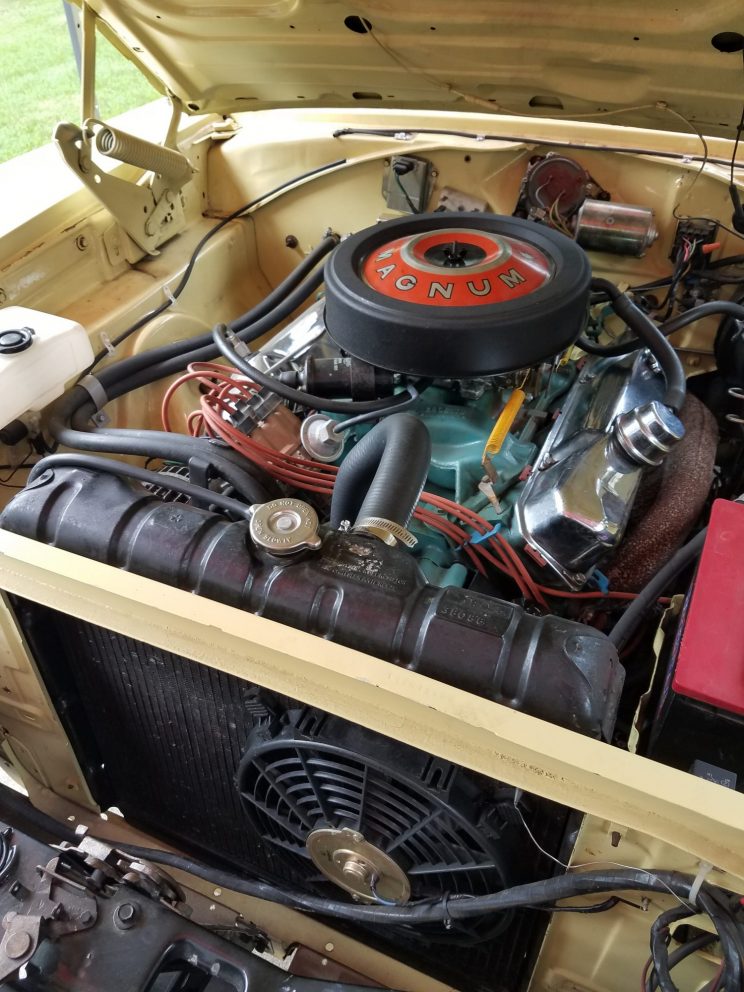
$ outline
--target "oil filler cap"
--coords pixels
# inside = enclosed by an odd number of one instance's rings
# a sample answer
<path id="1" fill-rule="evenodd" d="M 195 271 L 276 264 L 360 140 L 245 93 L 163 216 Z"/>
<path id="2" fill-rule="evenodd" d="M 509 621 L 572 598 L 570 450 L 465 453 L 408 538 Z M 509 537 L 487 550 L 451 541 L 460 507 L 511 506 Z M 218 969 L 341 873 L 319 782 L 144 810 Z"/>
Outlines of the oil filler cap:
<path id="1" fill-rule="evenodd" d="M 251 508 L 250 535 L 255 545 L 277 556 L 291 555 L 303 550 L 317 550 L 322 543 L 318 532 L 318 517 L 313 507 L 301 500 L 292 498 L 281 498 L 262 504 L 254 504 Z"/>
<path id="2" fill-rule="evenodd" d="M 0 334 L 0 355 L 10 355 L 22 352 L 29 348 L 33 344 L 34 336 L 34 330 L 28 327 L 4 330 Z"/>

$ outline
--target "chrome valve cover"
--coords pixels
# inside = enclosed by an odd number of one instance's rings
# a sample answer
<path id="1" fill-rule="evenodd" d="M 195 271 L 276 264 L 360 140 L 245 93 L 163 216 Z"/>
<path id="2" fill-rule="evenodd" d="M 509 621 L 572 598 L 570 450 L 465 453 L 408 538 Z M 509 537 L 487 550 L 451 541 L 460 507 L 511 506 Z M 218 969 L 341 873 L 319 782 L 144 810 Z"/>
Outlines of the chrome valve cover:
<path id="1" fill-rule="evenodd" d="M 642 409 L 663 410 L 664 380 L 653 359 L 646 351 L 623 357 L 590 359 L 569 393 L 561 413 L 550 432 L 515 507 L 517 528 L 527 544 L 537 551 L 572 590 L 584 586 L 588 574 L 611 554 L 623 537 L 643 471 L 651 459 L 642 460 L 628 443 L 619 443 L 627 436 L 633 412 Z M 668 448 L 684 434 L 681 423 L 667 410 L 664 439 Z"/>

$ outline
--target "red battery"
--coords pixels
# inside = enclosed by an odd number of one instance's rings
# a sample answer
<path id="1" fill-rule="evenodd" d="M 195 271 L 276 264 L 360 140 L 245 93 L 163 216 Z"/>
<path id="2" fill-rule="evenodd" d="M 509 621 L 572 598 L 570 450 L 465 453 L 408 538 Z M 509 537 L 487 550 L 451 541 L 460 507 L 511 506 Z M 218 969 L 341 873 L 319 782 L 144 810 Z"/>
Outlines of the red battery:
<path id="1" fill-rule="evenodd" d="M 719 499 L 714 503 L 703 550 L 695 580 L 671 686 L 675 693 L 739 715 L 744 715 L 744 504 Z"/>

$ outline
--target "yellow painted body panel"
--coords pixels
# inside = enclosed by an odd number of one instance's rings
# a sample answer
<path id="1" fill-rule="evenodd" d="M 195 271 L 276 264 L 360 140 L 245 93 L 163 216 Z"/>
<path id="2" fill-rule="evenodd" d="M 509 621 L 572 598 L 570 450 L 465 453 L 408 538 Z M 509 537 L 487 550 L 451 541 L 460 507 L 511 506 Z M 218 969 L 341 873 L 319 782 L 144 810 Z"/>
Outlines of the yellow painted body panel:
<path id="1" fill-rule="evenodd" d="M 0 235 L 0 286 L 4 302 L 35 307 L 72 318 L 87 326 L 95 349 L 163 299 L 164 288 L 176 282 L 196 242 L 217 219 L 273 186 L 305 170 L 338 160 L 334 173 L 297 188 L 226 228 L 209 244 L 179 302 L 116 352 L 117 358 L 203 330 L 246 309 L 289 272 L 329 227 L 343 234 L 370 225 L 387 215 L 381 187 L 385 159 L 400 152 L 428 157 L 437 171 L 432 201 L 446 185 L 486 199 L 495 212 L 511 213 L 529 156 L 574 143 L 570 152 L 617 200 L 653 207 L 661 235 L 643 259 L 593 255 L 594 271 L 625 285 L 667 275 L 677 214 L 729 216 L 726 167 L 713 161 L 700 171 L 700 139 L 686 134 L 619 130 L 604 125 L 440 113 L 315 110 L 298 115 L 286 110 L 240 115 L 238 133 L 225 142 L 210 139 L 210 119 L 193 120 L 181 135 L 180 147 L 199 169 L 186 191 L 187 230 L 152 258 L 141 258 L 102 207 L 85 191 L 64 194 Z M 744 885 L 744 796 L 687 774 L 559 728 L 332 643 L 65 552 L 0 532 L 0 590 L 38 601 L 313 704 L 496 779 L 567 804 L 588 814 L 573 858 L 577 864 L 598 861 L 696 871 L 700 861 L 710 861 L 736 886 Z M 66 739 L 8 610 L 0 608 L 0 702 L 5 752 L 36 803 L 51 812 L 93 823 L 109 834 L 127 830 L 112 818 L 102 826 Z M 533 990 L 620 992 L 640 978 L 653 911 L 669 902 L 655 895 L 648 910 L 624 906 L 608 917 L 555 917 L 532 983 Z M 306 920 L 307 942 L 318 949 L 335 941 L 345 962 L 407 992 L 445 988 Z M 165 382 L 111 405 L 115 425 L 157 427 Z M 714 320 L 678 334 L 689 374 L 709 367 Z M 252 917 L 286 936 L 303 925 L 289 911 L 251 906 Z M 388 127 L 409 137 L 334 137 L 338 127 Z M 494 141 L 412 133 L 420 126 L 492 134 Z M 695 962 L 686 990 L 709 978 L 712 961 Z M 731 153 L 730 141 L 710 139 L 709 158 L 723 162 Z M 188 411 L 197 393 L 184 389 L 173 409 L 174 423 Z M 737 254 L 739 238 L 721 231 L 721 254 Z M 58 174 L 45 158 L 42 168 L 52 184 Z M 247 901 L 224 894 L 232 906 L 245 906 Z M 285 247 L 288 234 L 297 238 L 297 248 Z"/>

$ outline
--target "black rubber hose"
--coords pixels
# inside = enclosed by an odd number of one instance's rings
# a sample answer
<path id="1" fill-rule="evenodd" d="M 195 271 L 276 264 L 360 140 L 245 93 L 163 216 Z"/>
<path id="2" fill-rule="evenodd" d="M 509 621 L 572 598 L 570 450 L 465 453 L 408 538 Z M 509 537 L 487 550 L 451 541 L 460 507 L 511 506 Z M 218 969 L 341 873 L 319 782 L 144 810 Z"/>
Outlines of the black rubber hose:
<path id="1" fill-rule="evenodd" d="M 200 458 L 212 466 L 215 472 L 231 485 L 237 493 L 251 503 L 264 502 L 271 498 L 262 482 L 256 479 L 243 459 L 237 465 L 229 450 L 219 448 L 206 438 L 195 438 L 164 432 L 131 429 L 127 430 L 80 429 L 96 411 L 86 390 L 80 386 L 75 386 L 54 405 L 49 422 L 50 433 L 65 447 L 87 451 L 156 458 L 188 464 L 192 458 Z"/>
<path id="2" fill-rule="evenodd" d="M 418 387 L 427 388 L 434 380 L 419 380 L 416 385 L 410 383 L 406 386 L 410 398 L 408 403 L 398 401 L 384 409 L 365 413 L 344 419 L 333 426 L 332 430 L 333 434 L 340 434 L 347 430 L 359 425 L 378 419 L 382 419 L 388 415 L 401 412 L 417 402 L 420 394 Z"/>
<path id="3" fill-rule="evenodd" d="M 700 555 L 708 528 L 704 528 L 695 537 L 676 552 L 672 557 L 647 584 L 630 604 L 608 636 L 620 651 L 624 647 L 667 586 L 689 565 Z"/>
<path id="4" fill-rule="evenodd" d="M 337 529 L 344 520 L 355 522 L 363 518 L 379 517 L 406 527 L 425 483 L 431 460 L 431 438 L 423 421 L 413 415 L 403 413 L 393 415 L 382 421 L 366 434 L 344 459 L 336 477 L 331 504 L 331 525 Z"/>
<path id="5" fill-rule="evenodd" d="M 721 314 L 744 320 L 744 305 L 731 301 L 711 301 L 695 307 L 664 322 L 657 328 L 665 337 L 669 336 L 691 324 L 706 317 Z M 637 338 L 632 338 L 614 345 L 600 345 L 581 337 L 577 342 L 577 346 L 591 354 L 606 357 L 617 357 L 629 354 L 638 349 L 647 345 Z"/>
<path id="6" fill-rule="evenodd" d="M 636 334 L 640 344 L 649 349 L 660 365 L 666 381 L 666 390 L 663 402 L 677 414 L 681 410 L 687 390 L 685 371 L 679 356 L 650 317 L 634 304 L 630 297 L 607 279 L 592 279 L 592 289 L 601 290 L 609 299 L 613 310 Z M 608 353 L 603 347 L 581 336 L 576 343 L 582 349 L 592 355 L 607 355 Z"/>
<path id="7" fill-rule="evenodd" d="M 709 262 L 706 270 L 703 270 L 702 275 L 704 275 L 707 270 L 716 269 L 744 264 L 744 255 L 740 254 L 721 258 Z"/>
<path id="8" fill-rule="evenodd" d="M 667 383 L 663 402 L 677 414 L 683 405 L 686 393 L 686 379 L 683 366 L 677 354 L 657 325 L 624 293 L 613 283 L 604 279 L 592 279 L 592 289 L 603 292 L 609 299 L 614 311 L 635 333 L 641 344 L 649 349 L 658 361 Z M 581 336 L 576 342 L 579 347 L 591 354 L 607 355 L 608 351 Z"/>
<path id="9" fill-rule="evenodd" d="M 74 844 L 77 840 L 74 828 L 67 823 L 54 818 L 35 807 L 26 796 L 4 785 L 0 785 L 0 820 L 19 831 L 26 832 L 46 843 L 59 843 L 63 841 Z"/>
<path id="10" fill-rule="evenodd" d="M 102 472 L 126 479 L 131 479 L 157 487 L 165 486 L 188 497 L 196 502 L 206 502 L 226 511 L 247 519 L 250 517 L 249 507 L 239 501 L 215 492 L 210 489 L 195 485 L 182 478 L 172 475 L 165 477 L 157 472 L 107 458 L 77 453 L 53 454 L 38 461 L 33 467 L 28 477 L 27 486 L 37 481 L 47 472 L 53 473 L 55 468 L 78 468 L 91 471 Z"/>
<path id="11" fill-rule="evenodd" d="M 387 414 L 409 405 L 416 397 L 412 397 L 407 393 L 398 394 L 397 399 L 388 397 L 376 400 L 364 401 L 340 401 L 314 395 L 294 388 L 283 382 L 277 377 L 263 373 L 238 354 L 227 338 L 228 327 L 222 323 L 213 329 L 213 339 L 221 354 L 252 381 L 272 391 L 283 398 L 310 409 L 353 415 L 378 412 Z M 431 384 L 431 379 L 420 379 L 414 384 L 418 394 Z"/>
<path id="12" fill-rule="evenodd" d="M 744 320 L 744 305 L 731 301 L 712 301 L 702 304 L 671 319 L 662 324 L 660 329 L 666 337 L 696 321 L 706 317 L 721 314 L 733 317 L 740 320 Z"/>
<path id="13" fill-rule="evenodd" d="M 233 321 L 229 326 L 238 332 L 242 340 L 249 341 L 256 339 L 285 319 L 323 284 L 324 268 L 313 271 L 318 263 L 338 242 L 337 235 L 328 237 L 284 280 L 254 307 Z M 108 395 L 112 396 L 117 385 L 151 370 L 157 370 L 154 378 L 148 378 L 148 382 L 182 370 L 192 361 L 209 361 L 218 356 L 211 332 L 152 349 L 105 367 L 95 375 Z"/>
<path id="14" fill-rule="evenodd" d="M 186 463 L 195 455 L 208 456 L 217 471 L 240 494 L 251 502 L 265 502 L 269 497 L 266 487 L 256 480 L 250 472 L 230 462 L 230 458 L 205 450 L 204 439 L 196 439 L 155 431 L 87 429 L 87 420 L 97 411 L 85 387 L 78 385 L 63 396 L 52 408 L 49 423 L 50 431 L 57 441 L 67 447 L 85 450 L 171 459 Z M 180 342 L 147 352 L 104 369 L 97 377 L 106 394 L 107 400 L 112 400 L 166 376 L 181 371 L 193 361 L 209 361 L 219 355 L 210 333 L 185 343 Z M 242 321 L 259 314 L 258 319 L 241 331 L 242 338 L 250 340 L 265 333 L 292 313 L 312 293 L 323 283 L 322 267 L 287 293 L 288 280 L 276 289 L 278 304 L 267 310 L 265 300 L 238 320 Z M 311 268 L 336 245 L 337 237 L 327 237 L 313 254 Z M 183 351 L 184 344 L 192 344 L 207 341 L 205 347 Z M 299 278 L 297 268 L 290 279 Z M 306 269 L 301 266 L 301 275 L 305 275 Z M 74 418 L 78 425 L 70 426 Z"/>
<path id="15" fill-rule="evenodd" d="M 213 342 L 204 347 L 177 355 L 166 360 L 149 365 L 125 379 L 118 379 L 108 385 L 106 391 L 109 399 L 113 399 L 171 375 L 182 372 L 190 363 L 212 361 L 219 358 L 219 350 Z M 288 317 L 313 293 L 321 286 L 325 271 L 321 268 L 291 293 L 275 308 L 259 320 L 243 329 L 239 334 L 240 339 L 249 343 L 271 330 Z"/>

